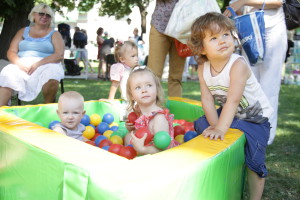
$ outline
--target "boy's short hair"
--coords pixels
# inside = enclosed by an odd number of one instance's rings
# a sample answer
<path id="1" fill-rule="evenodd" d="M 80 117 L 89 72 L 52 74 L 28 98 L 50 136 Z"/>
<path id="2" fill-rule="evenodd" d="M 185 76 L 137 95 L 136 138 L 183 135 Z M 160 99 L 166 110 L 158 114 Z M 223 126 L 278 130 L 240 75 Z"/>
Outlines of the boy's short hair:
<path id="1" fill-rule="evenodd" d="M 82 103 L 83 106 L 84 102 L 84 97 L 79 93 L 75 91 L 69 91 L 67 92 L 66 92 L 60 95 L 59 99 L 58 100 L 58 104 L 62 101 L 66 99 L 75 99 L 79 101 L 81 103 Z"/>
<path id="2" fill-rule="evenodd" d="M 208 31 L 212 33 L 217 33 L 223 30 L 229 30 L 235 39 L 237 39 L 236 35 L 237 31 L 235 27 L 234 21 L 220 13 L 214 12 L 210 12 L 196 19 L 191 28 L 191 36 L 188 41 L 188 45 L 192 51 L 194 55 L 198 56 L 197 61 L 197 62 L 201 64 L 207 61 L 208 60 L 206 56 L 202 54 L 201 53 L 203 49 L 203 41 L 206 35 L 207 30 Z"/>

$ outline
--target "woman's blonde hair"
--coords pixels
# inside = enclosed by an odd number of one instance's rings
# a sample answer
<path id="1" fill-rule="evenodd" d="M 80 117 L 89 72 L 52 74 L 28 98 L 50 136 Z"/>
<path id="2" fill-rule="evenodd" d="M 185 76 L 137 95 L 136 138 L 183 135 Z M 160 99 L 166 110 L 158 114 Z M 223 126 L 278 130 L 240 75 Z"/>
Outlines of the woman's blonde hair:
<path id="1" fill-rule="evenodd" d="M 218 33 L 223 30 L 229 30 L 234 38 L 237 39 L 236 36 L 237 31 L 234 24 L 233 20 L 227 17 L 222 14 L 215 12 L 210 12 L 196 19 L 191 28 L 191 36 L 188 41 L 188 45 L 191 50 L 192 50 L 193 54 L 194 55 L 198 57 L 197 60 L 200 65 L 208 60 L 206 56 L 200 53 L 203 51 L 203 41 L 206 36 L 207 32 L 214 33 Z"/>
<path id="2" fill-rule="evenodd" d="M 38 13 L 42 11 L 42 10 L 46 10 L 44 11 L 51 16 L 51 20 L 50 27 L 54 27 L 55 23 L 55 18 L 53 10 L 46 4 L 44 3 L 40 3 L 33 7 L 33 8 L 30 13 L 29 12 L 28 18 L 32 25 L 34 22 L 34 13 Z"/>
<path id="3" fill-rule="evenodd" d="M 124 41 L 126 42 L 117 41 L 115 45 L 115 58 L 116 62 L 121 62 L 120 59 L 120 57 L 124 57 L 125 54 L 128 48 L 136 49 L 137 50 L 138 48 L 135 42 L 131 41 Z"/>
<path id="4" fill-rule="evenodd" d="M 135 101 L 133 100 L 132 95 L 131 87 L 131 82 L 134 81 L 132 77 L 133 77 L 134 74 L 143 73 L 149 73 L 152 77 L 153 78 L 157 89 L 156 104 L 161 107 L 164 107 L 165 100 L 164 97 L 164 91 L 161 84 L 160 80 L 148 67 L 144 66 L 140 66 L 133 68 L 133 69 L 130 74 L 127 81 L 126 88 L 127 98 L 129 103 L 128 104 L 128 110 L 134 110 Z"/>

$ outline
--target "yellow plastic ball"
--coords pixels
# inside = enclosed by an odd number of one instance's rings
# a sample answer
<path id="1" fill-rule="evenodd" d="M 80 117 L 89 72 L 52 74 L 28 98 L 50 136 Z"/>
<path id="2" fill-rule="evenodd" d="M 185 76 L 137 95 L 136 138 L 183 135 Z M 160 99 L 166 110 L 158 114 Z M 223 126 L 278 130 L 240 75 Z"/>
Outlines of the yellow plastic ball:
<path id="1" fill-rule="evenodd" d="M 123 145 L 123 140 L 120 136 L 116 135 L 115 135 L 111 137 L 110 140 L 113 144 L 119 144 Z"/>
<path id="2" fill-rule="evenodd" d="M 178 134 L 175 138 L 175 140 L 181 144 L 184 143 L 184 135 L 180 134 L 179 136 Z"/>
<path id="3" fill-rule="evenodd" d="M 112 130 L 107 130 L 102 134 L 109 139 L 111 135 L 113 132 Z"/>
<path id="4" fill-rule="evenodd" d="M 92 139 L 94 137 L 95 133 L 95 129 L 94 128 L 90 126 L 86 126 L 86 128 L 84 132 L 83 133 L 83 137 L 87 138 L 88 139 Z"/>
<path id="5" fill-rule="evenodd" d="M 115 122 L 111 122 L 113 123 L 109 124 L 109 127 L 115 126 L 119 126 L 119 124 Z"/>
<path id="6" fill-rule="evenodd" d="M 102 120 L 100 116 L 101 115 L 96 114 L 92 114 L 90 117 L 90 123 L 95 126 L 99 125 Z"/>

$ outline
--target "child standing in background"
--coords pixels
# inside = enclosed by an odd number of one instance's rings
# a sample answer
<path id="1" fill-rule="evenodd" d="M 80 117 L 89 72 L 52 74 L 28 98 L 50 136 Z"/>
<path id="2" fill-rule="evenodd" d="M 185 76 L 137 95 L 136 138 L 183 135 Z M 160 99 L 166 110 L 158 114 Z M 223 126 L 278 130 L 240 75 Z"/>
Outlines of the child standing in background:
<path id="1" fill-rule="evenodd" d="M 110 74 L 111 84 L 109 95 L 107 100 L 105 99 L 100 99 L 102 100 L 111 101 L 115 99 L 115 95 L 117 91 L 117 90 L 120 86 L 121 99 L 126 100 L 127 100 L 126 95 L 126 85 L 129 74 L 133 67 L 138 66 L 138 52 L 137 47 L 135 43 L 131 41 L 126 41 L 123 43 L 119 43 L 121 42 L 116 43 L 115 52 L 115 58 L 117 62 L 117 63 L 112 65 L 110 70 Z"/>
<path id="2" fill-rule="evenodd" d="M 246 137 L 245 154 L 245 161 L 247 166 L 249 191 L 251 200 L 257 199 L 261 199 L 267 174 L 267 170 L 265 164 L 265 156 L 267 144 L 270 133 L 270 124 L 268 120 L 272 114 L 273 110 L 244 57 L 233 53 L 235 49 L 233 32 L 237 32 L 232 21 L 224 15 L 217 13 L 208 13 L 197 19 L 192 26 L 189 45 L 193 52 L 198 58 L 199 63 L 198 76 L 200 81 L 201 99 L 205 115 L 197 120 L 194 124 L 197 132 L 216 141 L 219 137 L 222 141 L 229 128 L 239 129 L 244 132 Z M 214 99 L 220 104 L 220 108 L 216 111 Z"/>
<path id="3" fill-rule="evenodd" d="M 134 110 L 137 106 L 141 115 L 135 122 L 135 126 L 130 133 L 125 136 L 125 143 L 130 144 L 131 143 L 136 151 L 143 155 L 146 154 L 152 154 L 162 151 L 155 147 L 152 140 L 148 145 L 144 145 L 147 134 L 146 134 L 140 139 L 136 137 L 134 133 L 136 129 L 143 128 L 147 128 L 153 136 L 154 134 L 160 131 L 165 131 L 169 133 L 171 137 L 171 143 L 168 148 L 171 148 L 180 144 L 174 140 L 174 135 L 173 122 L 174 118 L 173 114 L 170 114 L 168 109 L 163 109 L 164 99 L 164 93 L 160 81 L 156 76 L 151 70 L 144 66 L 134 68 L 130 74 L 127 83 L 127 96 L 129 104 L 129 110 Z"/>
<path id="4" fill-rule="evenodd" d="M 84 106 L 84 99 L 82 95 L 77 92 L 73 91 L 69 91 L 60 95 L 58 102 L 58 106 L 57 113 L 61 121 L 60 123 L 55 124 L 53 128 L 52 129 L 57 132 L 68 136 L 82 141 L 86 141 L 87 139 L 82 136 L 82 134 L 85 130 L 85 126 L 82 124 L 80 122 L 85 113 Z"/>

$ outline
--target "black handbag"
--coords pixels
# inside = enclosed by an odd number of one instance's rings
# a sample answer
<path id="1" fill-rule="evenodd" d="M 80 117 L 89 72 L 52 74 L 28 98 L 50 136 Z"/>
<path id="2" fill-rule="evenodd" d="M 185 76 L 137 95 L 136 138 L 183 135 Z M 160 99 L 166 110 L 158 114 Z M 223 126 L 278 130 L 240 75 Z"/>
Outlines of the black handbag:
<path id="1" fill-rule="evenodd" d="M 287 29 L 290 30 L 294 29 L 298 27 L 300 27 L 300 0 L 285 0 L 283 4 L 283 9 L 285 14 L 285 18 Z"/>

